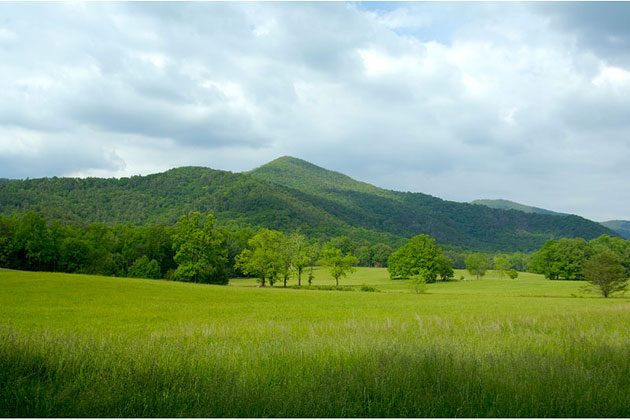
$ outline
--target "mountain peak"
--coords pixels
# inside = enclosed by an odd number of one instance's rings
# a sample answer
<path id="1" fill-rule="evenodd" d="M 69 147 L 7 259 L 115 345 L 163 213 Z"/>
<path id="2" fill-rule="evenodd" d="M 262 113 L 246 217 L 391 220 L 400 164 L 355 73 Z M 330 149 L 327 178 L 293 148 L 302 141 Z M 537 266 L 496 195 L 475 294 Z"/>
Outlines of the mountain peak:
<path id="1" fill-rule="evenodd" d="M 326 192 L 337 191 L 349 191 L 369 193 L 381 196 L 390 196 L 389 191 L 364 182 L 358 181 L 342 173 L 326 169 L 304 160 L 290 156 L 283 156 L 246 173 L 253 177 L 277 184 L 287 187 L 317 194 Z"/>

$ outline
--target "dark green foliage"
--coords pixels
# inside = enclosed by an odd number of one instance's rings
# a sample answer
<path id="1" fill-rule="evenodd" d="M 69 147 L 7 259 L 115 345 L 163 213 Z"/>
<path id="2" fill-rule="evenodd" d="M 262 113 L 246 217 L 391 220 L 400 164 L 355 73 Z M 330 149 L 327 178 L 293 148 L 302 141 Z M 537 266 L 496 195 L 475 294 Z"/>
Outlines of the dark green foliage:
<path id="1" fill-rule="evenodd" d="M 606 251 L 609 251 L 615 254 L 620 260 L 625 269 L 626 277 L 630 277 L 630 240 L 625 240 L 620 238 L 610 237 L 606 235 L 603 235 L 589 242 L 594 252 L 599 253 Z"/>
<path id="2" fill-rule="evenodd" d="M 602 225 L 616 232 L 626 239 L 630 239 L 630 221 L 626 220 L 613 220 L 609 221 L 601 222 Z"/>
<path id="3" fill-rule="evenodd" d="M 434 239 L 427 235 L 418 235 L 407 241 L 409 242 L 396 250 L 390 257 L 388 261 L 388 270 L 392 279 L 397 278 L 409 278 L 413 276 L 419 276 L 424 279 L 427 283 L 434 283 L 437 279 L 439 272 L 439 258 L 441 255 L 441 248 L 437 246 Z M 441 262 L 445 265 L 445 260 Z M 445 268 L 444 273 L 448 272 Z"/>
<path id="4" fill-rule="evenodd" d="M 161 271 L 158 262 L 155 260 L 149 260 L 147 256 L 143 255 L 142 257 L 135 261 L 133 265 L 130 268 L 128 274 L 129 277 L 142 278 L 157 279 L 161 278 Z"/>
<path id="5" fill-rule="evenodd" d="M 598 224 L 576 216 L 559 217 L 493 209 L 483 206 L 445 201 L 425 194 L 397 192 L 378 188 L 294 158 L 281 158 L 247 174 L 239 174 L 196 167 L 184 167 L 153 175 L 116 179 L 102 179 L 44 178 L 0 183 L 0 215 L 24 214 L 29 211 L 37 211 L 49 221 L 84 226 L 96 222 L 111 226 L 129 223 L 136 225 L 174 225 L 181 215 L 193 211 L 215 214 L 223 228 L 234 231 L 247 226 L 279 230 L 287 234 L 298 229 L 309 237 L 326 239 L 343 234 L 356 243 L 366 241 L 372 244 L 383 243 L 395 248 L 402 245 L 406 239 L 421 233 L 432 235 L 439 243 L 480 250 L 525 251 L 538 249 L 547 240 L 562 237 L 581 237 L 591 239 L 603 234 L 614 236 L 614 232 Z M 34 268 L 47 263 L 48 256 L 33 248 L 29 254 Z M 170 269 L 155 257 L 164 272 Z M 138 257 L 124 261 L 130 266 Z"/>
<path id="6" fill-rule="evenodd" d="M 243 277 L 247 276 L 236 264 L 236 258 L 243 250 L 247 248 L 248 241 L 256 234 L 256 231 L 250 227 L 246 227 L 233 232 L 224 230 L 223 233 L 226 239 L 227 255 L 227 262 L 230 272 L 230 277 Z"/>
<path id="7" fill-rule="evenodd" d="M 453 260 L 447 256 L 442 254 L 437 257 L 437 271 L 440 281 L 448 281 L 454 279 Z"/>
<path id="8" fill-rule="evenodd" d="M 511 270 L 507 271 L 507 274 L 510 279 L 516 279 L 518 277 L 519 273 L 514 269 L 509 269 Z"/>
<path id="9" fill-rule="evenodd" d="M 552 279 L 581 280 L 585 278 L 584 268 L 587 261 L 597 254 L 612 254 L 618 259 L 626 278 L 630 276 L 630 241 L 617 237 L 610 237 L 606 235 L 601 236 L 588 242 L 580 238 L 572 239 L 551 240 L 545 243 L 543 247 L 532 256 L 529 265 L 529 270 L 535 273 L 543 274 L 547 278 Z"/>
<path id="10" fill-rule="evenodd" d="M 556 237 L 583 237 L 590 239 L 602 234 L 615 234 L 597 223 L 575 216 L 554 216 L 493 209 L 485 206 L 445 201 L 425 194 L 396 192 L 375 187 L 333 171 L 329 171 L 299 159 L 284 156 L 250 172 L 252 176 L 297 190 L 322 200 L 317 205 L 349 224 L 406 237 L 424 233 L 434 237 L 438 243 L 457 245 L 471 249 L 500 250 L 504 252 L 536 250 L 547 240 Z"/>
<path id="11" fill-rule="evenodd" d="M 485 206 L 497 209 L 508 210 L 516 210 L 521 211 L 527 213 L 536 213 L 552 215 L 557 216 L 566 216 L 566 213 L 555 212 L 550 210 L 530 206 L 503 199 L 491 200 L 483 199 L 471 201 L 471 204 L 485 205 Z"/>
<path id="12" fill-rule="evenodd" d="M 362 285 L 360 289 L 360 291 L 367 292 L 378 292 L 380 291 L 376 288 L 372 286 L 364 285 Z"/>
<path id="13" fill-rule="evenodd" d="M 627 290 L 627 283 L 628 279 L 626 275 L 625 270 L 621 263 L 621 259 L 611 251 L 606 250 L 593 256 L 584 264 L 583 271 L 584 278 L 600 292 L 605 299 L 614 293 Z"/>
<path id="14" fill-rule="evenodd" d="M 229 280 L 227 269 L 227 250 L 224 243 L 224 236 L 215 228 L 216 220 L 213 215 L 209 214 L 204 217 L 198 212 L 192 212 L 181 217 L 177 224 L 177 229 L 173 239 L 173 247 L 176 252 L 174 259 L 178 265 L 173 278 L 179 281 L 183 281 L 216 284 L 227 284 Z"/>
<path id="15" fill-rule="evenodd" d="M 542 274 L 547 278 L 554 280 L 558 279 L 575 280 L 583 280 L 582 268 L 585 261 L 589 259 L 594 253 L 592 247 L 582 238 L 570 239 L 564 238 L 557 241 L 553 240 L 548 241 L 541 249 L 533 255 L 530 264 L 530 270 L 535 273 Z"/>
<path id="16" fill-rule="evenodd" d="M 507 257 L 511 267 L 518 271 L 522 272 L 526 271 L 529 263 L 529 258 L 523 254 L 518 252 L 512 254 Z"/>

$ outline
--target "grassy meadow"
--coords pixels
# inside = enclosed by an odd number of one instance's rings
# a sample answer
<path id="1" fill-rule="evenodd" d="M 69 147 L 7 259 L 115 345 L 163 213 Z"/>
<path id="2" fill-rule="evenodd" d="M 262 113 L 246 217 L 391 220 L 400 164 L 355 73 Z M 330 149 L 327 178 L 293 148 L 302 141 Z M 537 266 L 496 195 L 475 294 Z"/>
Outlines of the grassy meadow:
<path id="1" fill-rule="evenodd" d="M 605 299 L 582 291 L 583 282 L 545 280 L 540 276 L 522 272 L 516 280 L 500 279 L 492 272 L 479 282 L 460 270 L 468 280 L 430 284 L 426 294 L 415 294 L 407 281 L 390 281 L 385 269 L 362 268 L 339 283 L 356 289 L 348 292 L 255 287 L 255 279 L 233 279 L 227 287 L 161 281 L 0 270 L 0 417 L 489 417 L 630 417 L 630 299 L 623 297 Z M 334 285 L 326 269 L 317 269 L 313 285 Z M 379 292 L 360 292 L 362 284 L 377 288 Z"/>

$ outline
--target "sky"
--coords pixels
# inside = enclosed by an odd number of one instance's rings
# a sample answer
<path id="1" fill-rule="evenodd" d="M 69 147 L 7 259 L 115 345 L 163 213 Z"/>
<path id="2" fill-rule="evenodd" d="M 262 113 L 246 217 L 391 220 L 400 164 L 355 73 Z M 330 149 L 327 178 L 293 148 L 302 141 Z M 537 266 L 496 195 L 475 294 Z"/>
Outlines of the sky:
<path id="1" fill-rule="evenodd" d="M 174 167 L 194 165 L 237 172 L 250 170 L 283 155 L 291 155 L 387 189 L 425 193 L 453 201 L 501 198 L 597 220 L 630 219 L 630 24 L 630 3 L 434 3 L 430 2 L 118 3 L 1 3 L 0 8 L 0 177 L 88 176 L 119 177 L 160 172 Z"/>

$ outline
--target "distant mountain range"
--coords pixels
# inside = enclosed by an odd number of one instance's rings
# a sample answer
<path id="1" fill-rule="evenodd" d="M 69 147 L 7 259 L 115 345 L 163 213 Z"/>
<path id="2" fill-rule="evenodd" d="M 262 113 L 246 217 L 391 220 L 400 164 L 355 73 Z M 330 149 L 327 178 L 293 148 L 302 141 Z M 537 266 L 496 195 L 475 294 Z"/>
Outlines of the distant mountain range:
<path id="1" fill-rule="evenodd" d="M 508 200 L 498 199 L 494 200 L 482 199 L 472 201 L 471 204 L 478 204 L 487 206 L 492 208 L 506 210 L 517 210 L 529 213 L 535 213 L 552 215 L 557 216 L 565 216 L 568 214 L 530 206 Z M 612 220 L 610 221 L 598 222 L 602 225 L 616 232 L 623 237 L 630 240 L 630 221 L 620 220 Z"/>
<path id="2" fill-rule="evenodd" d="M 223 226 L 235 228 L 247 226 L 272 228 L 287 232 L 299 229 L 310 236 L 321 237 L 347 235 L 351 238 L 400 245 L 408 238 L 421 233 L 429 234 L 442 244 L 489 251 L 530 251 L 540 248 L 548 238 L 579 237 L 591 239 L 604 234 L 616 236 L 615 232 L 599 224 L 575 215 L 555 216 L 545 214 L 495 209 L 485 206 L 447 201 L 425 194 L 386 190 L 292 157 L 282 157 L 249 172 L 235 173 L 200 167 L 183 167 L 156 174 L 117 179 L 87 178 L 47 178 L 20 180 L 5 180 L 0 183 L 0 215 L 21 214 L 30 210 L 37 211 L 49 220 L 61 223 L 85 224 L 99 222 L 111 225 L 129 223 L 139 225 L 174 224 L 181 215 L 191 211 L 212 212 Z"/>

